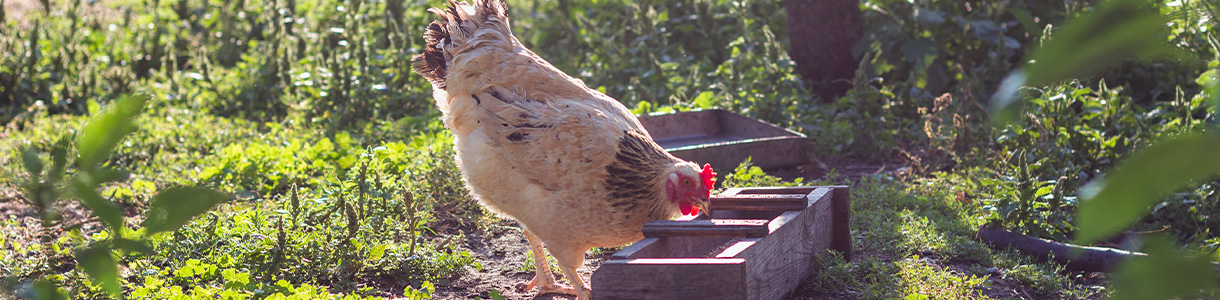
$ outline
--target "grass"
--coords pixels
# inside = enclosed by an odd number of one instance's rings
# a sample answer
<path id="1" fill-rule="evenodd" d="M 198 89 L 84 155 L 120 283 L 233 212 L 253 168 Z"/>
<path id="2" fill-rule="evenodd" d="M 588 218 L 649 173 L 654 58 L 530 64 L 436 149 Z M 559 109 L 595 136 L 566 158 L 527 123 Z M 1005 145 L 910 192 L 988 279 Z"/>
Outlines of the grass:
<path id="1" fill-rule="evenodd" d="M 972 238 L 984 219 L 981 207 L 976 203 L 960 201 L 954 192 L 941 187 L 958 185 L 952 182 L 923 182 L 909 183 L 874 177 L 864 177 L 852 184 L 852 226 L 856 256 L 851 262 L 844 262 L 840 256 L 821 256 L 815 264 L 810 288 L 825 297 L 872 299 L 962 299 L 1022 297 L 1045 298 L 1088 298 L 1104 296 L 1105 284 L 1084 280 L 1085 274 L 1065 271 L 1059 266 L 1040 262 L 1008 250 L 993 249 Z"/>
<path id="2" fill-rule="evenodd" d="M 427 298 L 461 287 L 458 278 L 480 272 L 528 273 L 533 267 L 526 252 L 503 254 L 516 261 L 497 271 L 466 241 L 510 232 L 513 224 L 486 213 L 466 192 L 453 159 L 452 137 L 439 125 L 427 82 L 409 72 L 409 56 L 422 47 L 421 29 L 433 18 L 423 11 L 444 1 L 272 0 L 135 0 L 100 5 L 71 1 L 27 11 L 25 16 L 0 15 L 0 154 L 0 292 L 32 299 L 43 281 L 53 283 L 71 298 L 109 298 L 73 255 L 116 236 L 69 193 L 47 224 L 22 188 L 33 179 L 22 167 L 25 150 L 44 163 L 52 162 L 57 141 L 77 135 L 87 121 L 127 92 L 147 94 L 153 99 L 135 122 L 137 130 L 119 143 L 104 164 L 130 174 L 97 189 L 127 217 L 122 236 L 147 238 L 153 252 L 116 252 L 123 293 L 132 299 Z M 1003 2 L 862 1 L 866 35 L 859 48 L 864 59 L 849 95 L 821 104 L 792 71 L 783 14 L 778 1 L 634 1 L 563 2 L 511 0 L 516 35 L 541 56 L 642 114 L 722 107 L 809 134 L 819 158 L 830 160 L 887 160 L 906 168 L 876 175 L 785 181 L 748 166 L 724 173 L 724 186 L 851 184 L 855 258 L 819 257 L 813 277 L 794 296 L 873 299 L 1100 298 L 1112 295 L 1108 275 L 1076 273 L 1008 250 L 991 249 L 972 238 L 979 227 L 988 224 L 1064 241 L 1074 231 L 1075 190 L 1127 155 L 1161 137 L 1216 125 L 1202 88 L 1212 83 L 1216 63 L 1208 7 L 1193 0 L 1161 8 L 1180 18 L 1166 38 L 1212 62 L 1126 63 L 1106 76 L 1026 89 L 1027 110 L 1013 123 L 992 127 L 984 99 L 1049 27 L 1087 10 L 1088 0 L 1065 7 Z M 1192 250 L 1215 249 L 1216 180 L 1166 198 L 1137 229 L 1167 229 Z M 234 197 L 172 232 L 146 234 L 140 229 L 156 192 L 187 185 L 217 189 Z M 488 298 L 503 294 L 491 287 Z"/>
<path id="3" fill-rule="evenodd" d="M 158 167 L 132 166 L 133 179 L 102 190 L 136 212 L 155 189 L 174 184 L 205 184 L 234 193 L 239 199 L 201 216 L 178 231 L 152 237 L 155 254 L 127 258 L 124 278 L 130 297 L 154 300 L 170 296 L 259 298 L 278 293 L 285 295 L 346 295 L 354 297 L 397 296 L 462 275 L 466 267 L 478 268 L 479 260 L 459 243 L 464 232 L 493 229 L 488 217 L 466 194 L 458 181 L 445 134 L 419 133 L 410 143 L 373 141 L 368 147 L 359 145 L 370 136 L 340 133 L 334 141 L 314 136 L 303 126 L 276 127 L 217 116 L 200 119 L 149 115 L 139 120 L 142 128 L 117 150 L 114 161 L 147 154 Z M 1003 286 L 1042 297 L 1095 295 L 1099 286 L 1082 284 L 1074 274 L 1011 252 L 990 249 L 971 238 L 986 214 L 978 202 L 958 201 L 955 179 L 909 181 L 873 176 L 851 181 L 841 178 L 800 184 L 851 183 L 854 215 L 852 226 L 858 258 L 849 263 L 830 258 L 820 261 L 812 281 L 818 293 L 875 299 L 923 295 L 935 299 L 984 297 L 993 286 Z M 34 237 L 17 234 L 30 226 L 15 214 L 4 224 L 8 250 L 0 267 L 14 275 L 6 278 L 9 288 L 20 288 L 24 278 L 51 275 L 79 297 L 97 297 L 99 291 L 63 257 L 72 249 L 104 238 L 107 232 L 87 227 L 63 231 L 47 250 Z M 10 147 L 46 145 L 64 127 L 80 123 L 81 117 L 62 116 L 37 122 L 10 137 Z M 754 168 L 742 167 L 724 178 L 726 186 L 793 185 Z M 162 149 L 154 156 L 145 153 L 167 134 L 157 128 L 191 128 L 178 134 L 213 147 L 183 145 L 172 149 Z M 520 271 L 530 272 L 529 256 L 521 252 Z M 16 166 L 8 165 L 5 172 L 20 173 Z M 195 154 L 196 160 L 181 159 Z"/>

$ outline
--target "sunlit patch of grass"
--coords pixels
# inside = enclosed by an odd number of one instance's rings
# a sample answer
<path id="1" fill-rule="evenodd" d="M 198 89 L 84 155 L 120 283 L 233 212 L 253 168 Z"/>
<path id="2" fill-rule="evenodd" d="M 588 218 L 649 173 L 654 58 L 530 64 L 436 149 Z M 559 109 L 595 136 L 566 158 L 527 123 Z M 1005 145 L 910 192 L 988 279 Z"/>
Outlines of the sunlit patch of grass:
<path id="1" fill-rule="evenodd" d="M 967 274 L 961 274 L 948 268 L 929 264 L 922 260 L 916 255 L 896 262 L 898 269 L 897 277 L 900 278 L 901 293 L 910 299 L 910 295 L 922 295 L 932 299 L 971 299 L 980 297 L 977 287 L 985 283 L 985 278 Z"/>
<path id="2" fill-rule="evenodd" d="M 1004 278 L 1015 280 L 1039 293 L 1048 295 L 1061 291 L 1072 291 L 1072 281 L 1062 274 L 1068 273 L 1060 266 L 1053 264 L 1041 263 L 1028 256 L 1022 255 L 1011 250 L 993 251 L 991 266 L 998 268 Z"/>
<path id="3" fill-rule="evenodd" d="M 815 291 L 823 293 L 845 293 L 863 299 L 879 299 L 895 297 L 900 281 L 894 274 L 898 271 L 898 267 L 892 263 L 875 256 L 862 256 L 850 263 L 844 262 L 840 255 L 824 255 L 815 257 L 810 280 Z"/>
<path id="4" fill-rule="evenodd" d="M 833 255 L 818 257 L 812 272 L 814 290 L 824 293 L 866 299 L 906 298 L 911 299 L 970 299 L 982 297 L 981 290 L 992 283 L 989 276 L 1004 276 L 1027 286 L 1040 295 L 1089 295 L 1091 290 L 1072 281 L 1067 272 L 1057 265 L 1039 262 L 1011 251 L 994 250 L 972 238 L 982 219 L 982 210 L 951 196 L 950 189 L 930 187 L 954 184 L 951 179 L 937 181 L 940 185 L 914 184 L 881 179 L 865 178 L 852 185 L 853 229 L 856 257 L 849 263 Z M 999 273 L 987 272 L 994 267 Z"/>

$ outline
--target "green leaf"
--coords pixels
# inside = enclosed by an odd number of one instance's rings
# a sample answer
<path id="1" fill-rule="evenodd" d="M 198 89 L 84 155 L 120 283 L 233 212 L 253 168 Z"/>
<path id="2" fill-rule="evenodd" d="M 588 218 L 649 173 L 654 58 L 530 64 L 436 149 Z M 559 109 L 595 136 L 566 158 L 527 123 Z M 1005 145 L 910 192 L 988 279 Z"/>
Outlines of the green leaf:
<path id="1" fill-rule="evenodd" d="M 106 183 L 122 181 L 128 178 L 128 173 L 124 171 L 106 167 L 103 167 L 95 170 L 91 173 L 94 185 L 98 185 Z"/>
<path id="2" fill-rule="evenodd" d="M 58 182 L 65 173 L 65 170 L 68 162 L 67 159 L 67 152 L 71 145 L 71 138 L 67 135 L 63 135 L 51 149 L 51 157 L 52 167 L 48 175 L 48 182 Z"/>
<path id="3" fill-rule="evenodd" d="M 652 104 L 647 101 L 641 101 L 636 104 L 635 108 L 631 109 L 632 113 L 638 115 L 646 115 L 650 114 L 653 110 Z"/>
<path id="4" fill-rule="evenodd" d="M 135 130 L 133 121 L 141 112 L 149 98 L 144 95 L 128 95 L 113 102 L 99 114 L 91 118 L 77 137 L 77 147 L 80 157 L 77 165 L 84 170 L 91 170 L 107 158 L 122 138 Z"/>
<path id="5" fill-rule="evenodd" d="M 694 101 L 696 107 L 703 109 L 709 109 L 713 108 L 715 104 L 714 99 L 714 93 L 708 91 L 704 91 L 697 96 Z"/>
<path id="6" fill-rule="evenodd" d="M 147 255 L 156 253 L 149 245 L 147 241 L 143 240 L 134 240 L 122 238 L 119 238 L 113 241 L 115 248 L 125 250 L 131 252 L 145 254 Z"/>
<path id="7" fill-rule="evenodd" d="M 384 255 L 387 244 L 381 244 L 372 248 L 368 257 L 368 260 L 375 261 L 381 259 Z"/>
<path id="8" fill-rule="evenodd" d="M 33 288 L 34 294 L 32 299 L 45 300 L 64 300 L 68 299 L 61 289 L 60 289 L 52 282 L 45 279 L 41 279 L 34 283 Z"/>
<path id="9" fill-rule="evenodd" d="M 154 196 L 151 202 L 147 217 L 142 225 L 146 228 L 146 235 L 150 236 L 159 232 L 175 230 L 196 216 L 209 210 L 216 205 L 233 198 L 229 195 L 215 190 L 195 187 L 179 187 L 165 190 Z"/>
<path id="10" fill-rule="evenodd" d="M 1190 256 L 1176 247 L 1170 238 L 1162 235 L 1153 235 L 1148 238 L 1143 248 L 1150 256 L 1133 258 L 1119 265 L 1113 277 L 1114 293 L 1111 298 L 1117 300 L 1130 299 L 1164 299 L 1187 298 L 1203 290 L 1216 291 L 1216 266 L 1204 256 Z"/>
<path id="11" fill-rule="evenodd" d="M 90 100 L 86 101 L 86 105 L 87 111 L 90 116 L 96 115 L 101 109 L 101 107 L 98 101 L 94 100 Z"/>
<path id="12" fill-rule="evenodd" d="M 1010 8 L 1006 10 L 1006 11 L 1013 15 L 1020 23 L 1027 33 L 1035 36 L 1041 33 L 1038 27 L 1037 23 L 1031 15 L 1025 9 L 1015 8 Z"/>
<path id="13" fill-rule="evenodd" d="M 1050 40 L 1045 43 L 1031 55 L 1032 62 L 1026 66 L 1031 86 L 1040 86 L 1099 73 L 1111 67 L 1120 65 L 1124 59 L 1132 58 L 1149 59 L 1165 57 L 1181 53 L 1166 43 L 1164 37 L 1168 29 L 1169 17 L 1160 14 L 1159 10 L 1149 7 L 1146 0 L 1111 0 L 1100 4 L 1094 13 L 1073 20 L 1061 29 L 1051 34 Z"/>
<path id="14" fill-rule="evenodd" d="M 489 293 L 488 297 L 494 300 L 503 300 L 508 299 L 500 293 L 498 289 L 492 289 Z"/>
<path id="15" fill-rule="evenodd" d="M 1133 224 L 1148 212 L 1148 206 L 1174 191 L 1188 186 L 1193 182 L 1210 178 L 1220 174 L 1220 156 L 1216 152 L 1220 147 L 1220 135 L 1195 133 L 1178 136 L 1158 143 L 1131 155 L 1108 174 L 1087 184 L 1080 190 L 1081 202 L 1078 208 L 1078 223 L 1077 242 L 1088 244 L 1109 236 Z"/>
<path id="16" fill-rule="evenodd" d="M 38 180 L 41 176 L 43 169 L 43 164 L 41 160 L 38 156 L 38 153 L 32 150 L 27 149 L 22 151 L 22 161 L 23 165 L 30 176 L 32 180 Z"/>
<path id="17" fill-rule="evenodd" d="M 123 221 L 123 214 L 116 204 L 104 198 L 94 190 L 95 185 L 92 178 L 86 174 L 78 174 L 72 182 L 77 198 L 97 216 L 101 219 L 101 221 L 113 231 L 116 236 L 121 235 L 121 230 L 125 224 Z"/>
<path id="18" fill-rule="evenodd" d="M 1027 81 L 1027 76 L 1024 70 L 1017 70 L 1012 72 L 1003 79 L 995 94 L 991 98 L 991 112 L 993 125 L 1000 126 L 1014 121 L 1018 119 L 1020 112 L 1024 110 L 1024 102 L 1020 102 L 1021 99 L 1020 92 L 1023 86 Z"/>
<path id="19" fill-rule="evenodd" d="M 916 69 L 922 72 L 928 68 L 931 63 L 936 57 L 940 46 L 931 40 L 926 38 L 920 38 L 903 43 L 900 49 L 905 60 L 914 64 Z"/>
<path id="20" fill-rule="evenodd" d="M 111 254 L 109 248 L 99 244 L 77 252 L 76 258 L 79 264 L 86 273 L 100 286 L 111 295 L 116 297 L 120 295 L 121 291 L 117 263 Z"/>

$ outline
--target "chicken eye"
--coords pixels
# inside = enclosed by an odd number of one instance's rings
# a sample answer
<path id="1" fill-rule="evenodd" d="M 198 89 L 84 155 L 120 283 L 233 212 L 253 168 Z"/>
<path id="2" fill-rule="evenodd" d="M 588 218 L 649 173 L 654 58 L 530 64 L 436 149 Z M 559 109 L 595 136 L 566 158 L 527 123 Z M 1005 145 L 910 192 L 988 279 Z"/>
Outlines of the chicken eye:
<path id="1" fill-rule="evenodd" d="M 690 179 L 683 179 L 683 184 L 686 185 L 690 185 L 691 183 Z"/>

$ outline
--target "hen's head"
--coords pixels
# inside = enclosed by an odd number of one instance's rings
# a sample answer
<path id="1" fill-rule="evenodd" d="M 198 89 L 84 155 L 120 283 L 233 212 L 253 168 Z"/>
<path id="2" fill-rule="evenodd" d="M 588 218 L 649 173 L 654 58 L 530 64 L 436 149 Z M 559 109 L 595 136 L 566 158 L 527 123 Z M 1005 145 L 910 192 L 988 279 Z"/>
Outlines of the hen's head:
<path id="1" fill-rule="evenodd" d="M 706 210 L 708 215 L 711 214 L 709 197 L 716 181 L 715 176 L 717 175 L 709 164 L 705 164 L 701 170 L 697 164 L 686 162 L 677 165 L 676 170 L 670 174 L 666 186 L 666 191 L 670 201 L 677 204 L 684 215 L 697 215 L 701 209 Z"/>

